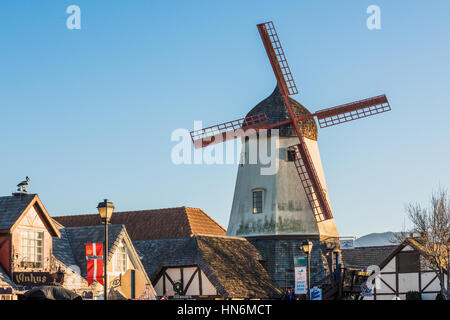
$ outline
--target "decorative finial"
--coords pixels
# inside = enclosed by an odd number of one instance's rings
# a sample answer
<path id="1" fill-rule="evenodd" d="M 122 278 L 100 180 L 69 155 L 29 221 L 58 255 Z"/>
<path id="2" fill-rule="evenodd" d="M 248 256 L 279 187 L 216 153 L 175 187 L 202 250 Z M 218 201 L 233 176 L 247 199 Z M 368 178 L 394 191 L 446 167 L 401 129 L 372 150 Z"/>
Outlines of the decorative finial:
<path id="1" fill-rule="evenodd" d="M 17 191 L 25 193 L 28 193 L 27 186 L 28 186 L 30 182 L 30 178 L 27 176 L 26 175 L 26 180 L 25 180 L 21 182 L 16 186 L 18 187 Z"/>

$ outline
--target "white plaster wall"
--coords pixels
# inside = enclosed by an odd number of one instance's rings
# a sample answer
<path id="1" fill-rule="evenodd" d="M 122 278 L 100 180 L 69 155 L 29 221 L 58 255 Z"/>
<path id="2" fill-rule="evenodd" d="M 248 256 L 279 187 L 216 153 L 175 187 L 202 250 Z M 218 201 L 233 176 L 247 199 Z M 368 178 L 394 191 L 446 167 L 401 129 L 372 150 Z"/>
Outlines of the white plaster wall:
<path id="1" fill-rule="evenodd" d="M 217 291 L 213 284 L 209 280 L 203 272 L 201 272 L 202 280 L 202 295 L 216 295 Z M 196 296 L 200 295 L 198 272 L 193 279 L 186 293 L 187 296 Z M 180 268 L 170 268 L 165 271 L 172 279 L 174 281 L 180 281 L 181 277 Z M 184 282 L 185 287 L 190 278 L 197 268 L 198 267 L 188 267 L 183 269 Z M 158 296 L 163 296 L 163 277 L 161 277 L 154 286 L 156 292 Z M 172 285 L 168 279 L 166 279 L 166 291 L 165 295 L 170 296 L 174 296 L 175 294 Z"/>
<path id="2" fill-rule="evenodd" d="M 396 289 L 396 281 L 395 274 L 381 274 L 381 278 L 391 287 L 394 289 Z M 380 293 L 393 293 L 393 292 L 385 283 L 381 282 L 381 288 L 377 288 L 377 294 Z"/>
<path id="3" fill-rule="evenodd" d="M 296 170 L 294 163 L 286 161 L 286 148 L 299 142 L 297 137 L 279 137 L 279 156 L 278 171 L 276 175 L 261 175 L 260 169 L 267 166 L 261 165 L 258 158 L 258 164 L 247 164 L 239 165 L 233 202 L 227 234 L 233 236 L 248 236 L 282 234 L 338 236 L 337 230 L 333 219 L 317 224 Z M 304 138 L 316 168 L 318 176 L 329 200 L 324 173 L 321 162 L 317 141 Z M 252 191 L 257 187 L 265 190 L 264 195 L 263 214 L 252 214 Z M 242 144 L 248 162 L 248 152 L 250 143 L 246 142 Z M 271 147 L 269 141 L 267 149 Z M 248 228 L 241 228 L 244 224 Z"/>
<path id="4" fill-rule="evenodd" d="M 419 284 L 418 273 L 399 273 L 398 277 L 399 287 L 399 292 L 418 291 L 419 291 Z"/>
<path id="5" fill-rule="evenodd" d="M 202 295 L 217 295 L 217 291 L 216 289 L 203 272 L 202 271 L 201 277 L 202 275 L 202 287 L 203 285 L 202 291 Z"/>
<path id="6" fill-rule="evenodd" d="M 380 271 L 382 272 L 395 272 L 396 270 L 396 265 L 395 258 L 394 258 L 392 259 L 391 259 L 387 265 Z"/>

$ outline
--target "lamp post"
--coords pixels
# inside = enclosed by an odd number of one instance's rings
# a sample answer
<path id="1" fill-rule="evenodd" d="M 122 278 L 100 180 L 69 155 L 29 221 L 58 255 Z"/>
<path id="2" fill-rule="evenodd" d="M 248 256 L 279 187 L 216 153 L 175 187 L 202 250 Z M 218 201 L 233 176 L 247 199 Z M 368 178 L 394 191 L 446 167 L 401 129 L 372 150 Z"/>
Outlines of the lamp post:
<path id="1" fill-rule="evenodd" d="M 110 202 L 105 198 L 104 201 L 99 203 L 97 207 L 100 216 L 105 227 L 104 241 L 103 250 L 104 272 L 104 300 L 107 300 L 108 284 L 107 270 L 108 256 L 108 224 L 111 218 L 112 214 L 114 210 L 114 206 L 112 202 Z"/>
<path id="2" fill-rule="evenodd" d="M 313 244 L 312 242 L 308 240 L 309 241 L 304 241 L 302 244 L 303 251 L 304 251 L 307 257 L 307 300 L 311 299 L 310 298 L 310 254 L 312 250 Z"/>

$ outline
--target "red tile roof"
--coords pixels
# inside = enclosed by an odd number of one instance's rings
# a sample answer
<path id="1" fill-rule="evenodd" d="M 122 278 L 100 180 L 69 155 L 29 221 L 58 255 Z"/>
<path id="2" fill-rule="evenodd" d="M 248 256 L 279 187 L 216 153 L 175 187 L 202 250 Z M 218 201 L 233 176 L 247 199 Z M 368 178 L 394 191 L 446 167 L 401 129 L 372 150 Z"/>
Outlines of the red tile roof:
<path id="1" fill-rule="evenodd" d="M 170 208 L 138 211 L 114 212 L 111 220 L 111 224 L 124 224 L 131 239 L 136 240 L 179 238 L 186 238 L 196 234 L 217 235 L 222 236 L 226 234 L 226 230 L 200 209 L 187 207 L 178 207 L 174 208 Z M 53 219 L 65 227 L 76 227 L 97 225 L 102 223 L 98 214 L 86 214 L 84 215 L 73 215 L 54 217 Z"/>

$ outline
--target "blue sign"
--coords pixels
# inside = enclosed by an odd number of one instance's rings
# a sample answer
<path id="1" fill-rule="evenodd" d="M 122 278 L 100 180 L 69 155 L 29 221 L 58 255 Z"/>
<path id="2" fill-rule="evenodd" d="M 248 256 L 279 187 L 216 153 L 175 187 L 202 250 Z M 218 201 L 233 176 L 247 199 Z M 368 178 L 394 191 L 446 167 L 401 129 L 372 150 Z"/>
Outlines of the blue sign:
<path id="1" fill-rule="evenodd" d="M 295 294 L 307 294 L 307 257 L 294 257 L 294 261 L 295 283 Z"/>
<path id="2" fill-rule="evenodd" d="M 368 282 L 365 282 L 361 284 L 361 296 L 365 297 L 369 297 L 373 296 L 372 287 L 369 287 L 367 283 Z"/>
<path id="3" fill-rule="evenodd" d="M 340 249 L 354 249 L 355 247 L 354 239 L 340 239 Z"/>
<path id="4" fill-rule="evenodd" d="M 314 286 L 316 287 L 311 288 L 310 293 L 310 300 L 322 300 L 322 289 L 320 287 Z"/>

